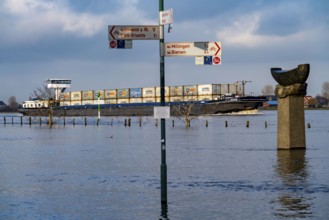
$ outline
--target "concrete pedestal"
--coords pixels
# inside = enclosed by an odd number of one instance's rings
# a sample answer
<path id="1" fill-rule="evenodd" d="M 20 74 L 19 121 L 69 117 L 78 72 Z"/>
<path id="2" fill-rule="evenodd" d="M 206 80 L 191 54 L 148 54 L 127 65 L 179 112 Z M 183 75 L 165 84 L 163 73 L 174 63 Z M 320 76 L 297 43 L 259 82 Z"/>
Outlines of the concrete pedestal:
<path id="1" fill-rule="evenodd" d="M 278 149 L 306 149 L 305 128 L 304 105 L 304 96 L 288 96 L 284 98 L 278 98 L 278 128 L 277 145 Z"/>

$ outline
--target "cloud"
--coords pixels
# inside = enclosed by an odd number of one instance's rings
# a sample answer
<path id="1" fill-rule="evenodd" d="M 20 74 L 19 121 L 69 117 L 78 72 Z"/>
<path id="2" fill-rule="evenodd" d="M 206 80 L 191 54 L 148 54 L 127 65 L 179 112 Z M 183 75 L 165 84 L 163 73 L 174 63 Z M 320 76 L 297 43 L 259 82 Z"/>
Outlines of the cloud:
<path id="1" fill-rule="evenodd" d="M 8 44 L 17 44 L 34 43 L 43 38 L 51 38 L 56 36 L 69 34 L 81 37 L 89 37 L 94 35 L 104 28 L 104 15 L 94 15 L 87 13 L 81 13 L 73 12 L 65 1 L 20 0 L 6 0 L 0 5 L 1 9 L 1 20 L 0 25 L 4 30 L 0 40 Z"/>

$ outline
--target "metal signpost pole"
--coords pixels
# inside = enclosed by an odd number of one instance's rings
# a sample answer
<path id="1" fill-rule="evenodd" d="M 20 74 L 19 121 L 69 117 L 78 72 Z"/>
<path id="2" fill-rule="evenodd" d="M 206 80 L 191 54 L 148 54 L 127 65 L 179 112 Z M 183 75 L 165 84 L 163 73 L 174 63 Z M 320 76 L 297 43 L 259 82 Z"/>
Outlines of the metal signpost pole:
<path id="1" fill-rule="evenodd" d="M 166 123 L 164 118 L 161 118 L 161 171 L 161 203 L 166 205 L 167 203 L 167 175 L 166 154 Z M 165 106 L 165 93 L 164 89 L 165 83 L 165 59 L 163 51 L 164 51 L 164 26 L 160 24 L 160 38 L 159 42 L 160 50 L 160 86 L 161 106 Z M 163 11 L 164 9 L 164 5 L 163 0 L 159 0 L 159 12 Z"/>

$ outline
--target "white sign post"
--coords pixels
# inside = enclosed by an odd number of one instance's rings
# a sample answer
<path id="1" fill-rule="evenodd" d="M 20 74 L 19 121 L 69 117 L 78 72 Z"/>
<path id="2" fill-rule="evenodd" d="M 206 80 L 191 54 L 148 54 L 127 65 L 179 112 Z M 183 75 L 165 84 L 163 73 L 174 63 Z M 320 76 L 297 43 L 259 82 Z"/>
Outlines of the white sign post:
<path id="1" fill-rule="evenodd" d="M 173 22 L 173 9 L 169 9 L 171 10 L 161 11 L 160 10 L 159 16 L 160 14 L 159 18 L 159 21 L 160 25 L 165 25 L 174 23 Z"/>
<path id="2" fill-rule="evenodd" d="M 127 26 L 121 25 L 117 25 L 113 26 L 109 25 L 108 28 L 108 33 L 110 42 L 112 40 L 159 40 L 160 38 L 160 26 L 158 25 L 147 25 L 149 26 L 133 25 Z"/>
<path id="3" fill-rule="evenodd" d="M 216 56 L 221 56 L 222 52 L 221 47 L 221 42 L 167 42 L 169 43 L 165 43 L 165 56 Z"/>

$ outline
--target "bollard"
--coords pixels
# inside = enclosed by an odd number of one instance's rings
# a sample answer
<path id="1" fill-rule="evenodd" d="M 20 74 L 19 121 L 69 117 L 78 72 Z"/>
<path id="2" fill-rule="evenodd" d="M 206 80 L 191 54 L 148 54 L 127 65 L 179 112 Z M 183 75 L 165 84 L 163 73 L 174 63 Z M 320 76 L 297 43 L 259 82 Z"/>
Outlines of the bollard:
<path id="1" fill-rule="evenodd" d="M 4 121 L 4 125 L 6 125 L 6 117 L 3 117 Z"/>
<path id="2" fill-rule="evenodd" d="M 310 129 L 311 128 L 311 124 L 309 123 L 307 123 L 307 128 Z"/>
<path id="3" fill-rule="evenodd" d="M 139 125 L 141 128 L 142 122 L 142 118 L 140 116 L 139 121 Z"/>
<path id="4" fill-rule="evenodd" d="M 174 120 L 172 120 L 172 127 L 174 127 Z"/>
<path id="5" fill-rule="evenodd" d="M 265 128 L 267 128 L 267 121 L 265 121 Z"/>
<path id="6" fill-rule="evenodd" d="M 124 121 L 124 125 L 126 128 L 127 124 L 127 119 L 125 119 Z"/>
<path id="7" fill-rule="evenodd" d="M 12 116 L 12 126 L 14 124 L 14 120 Z"/>
<path id="8" fill-rule="evenodd" d="M 73 126 L 75 126 L 75 118 L 73 118 Z M 85 123 L 85 125 L 86 125 L 86 124 Z"/>
<path id="9" fill-rule="evenodd" d="M 128 118 L 128 125 L 130 128 L 131 124 L 131 120 L 132 119 Z"/>
<path id="10" fill-rule="evenodd" d="M 30 116 L 29 118 L 29 123 L 30 127 L 32 123 L 32 120 Z"/>
<path id="11" fill-rule="evenodd" d="M 64 127 L 66 124 L 65 116 L 64 115 L 63 122 Z"/>
<path id="12" fill-rule="evenodd" d="M 41 116 L 39 119 L 39 124 L 41 127 L 42 121 Z"/>
<path id="13" fill-rule="evenodd" d="M 246 127 L 249 128 L 250 122 L 248 121 L 246 121 Z"/>
<path id="14" fill-rule="evenodd" d="M 85 117 L 85 126 L 87 126 L 87 119 Z"/>
<path id="15" fill-rule="evenodd" d="M 206 127 L 208 127 L 208 120 L 206 120 Z"/>
<path id="16" fill-rule="evenodd" d="M 228 127 L 228 123 L 229 122 L 225 121 L 225 127 Z"/>
<path id="17" fill-rule="evenodd" d="M 24 117 L 20 116 L 20 121 L 21 127 L 23 124 L 23 118 Z"/>

